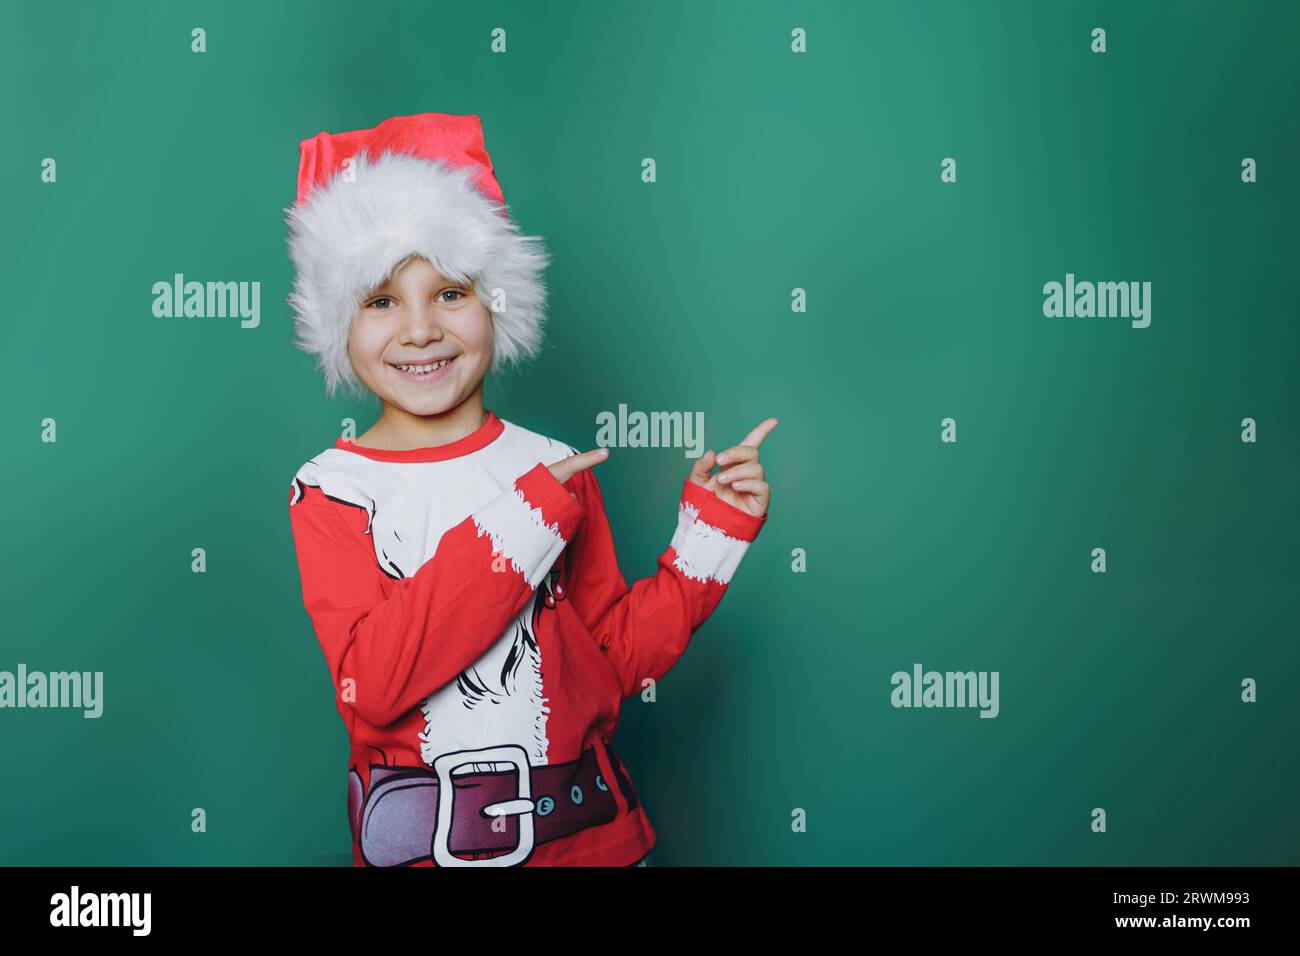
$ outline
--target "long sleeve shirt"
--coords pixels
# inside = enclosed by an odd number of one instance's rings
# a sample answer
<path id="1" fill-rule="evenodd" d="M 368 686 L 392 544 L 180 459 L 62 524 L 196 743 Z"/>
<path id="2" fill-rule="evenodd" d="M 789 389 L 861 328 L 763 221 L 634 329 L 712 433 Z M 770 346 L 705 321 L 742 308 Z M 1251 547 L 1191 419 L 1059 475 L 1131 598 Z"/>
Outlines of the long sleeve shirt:
<path id="1" fill-rule="evenodd" d="M 651 850 L 656 836 L 627 771 L 611 748 L 622 702 L 667 673 L 720 601 L 743 556 L 765 522 L 686 479 L 671 537 L 653 575 L 628 586 L 618 563 L 599 485 L 590 468 L 561 484 L 546 467 L 578 450 L 488 414 L 481 428 L 447 445 L 402 451 L 373 450 L 342 439 L 300 467 L 290 483 L 289 510 L 306 609 L 326 661 L 349 738 L 348 813 L 355 865 L 630 865 Z"/>

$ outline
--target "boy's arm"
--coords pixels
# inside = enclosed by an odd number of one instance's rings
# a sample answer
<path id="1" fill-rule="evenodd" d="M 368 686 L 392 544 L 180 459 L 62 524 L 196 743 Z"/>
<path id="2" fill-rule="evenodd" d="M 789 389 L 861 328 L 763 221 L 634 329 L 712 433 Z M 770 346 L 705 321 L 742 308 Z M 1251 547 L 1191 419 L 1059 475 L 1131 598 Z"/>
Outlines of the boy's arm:
<path id="1" fill-rule="evenodd" d="M 658 681 L 680 658 L 694 633 L 718 605 L 736 568 L 768 517 L 754 517 L 687 479 L 679 502 L 677 527 L 668 548 L 659 556 L 657 573 L 628 587 L 620 569 L 598 482 L 590 471 L 575 479 L 576 490 L 588 516 L 583 532 L 568 549 L 566 560 L 570 575 L 566 594 L 620 678 L 624 699 L 638 692 L 645 677 Z"/>
<path id="2" fill-rule="evenodd" d="M 583 508 L 541 462 L 502 493 L 442 536 L 435 552 L 410 578 L 392 579 L 380 569 L 370 539 L 364 535 L 368 516 L 363 509 L 331 501 L 314 487 L 289 508 L 305 603 L 337 689 L 352 678 L 355 700 L 345 700 L 357 716 L 375 727 L 390 724 L 428 695 L 446 685 L 487 650 L 521 609 L 584 517 Z"/>

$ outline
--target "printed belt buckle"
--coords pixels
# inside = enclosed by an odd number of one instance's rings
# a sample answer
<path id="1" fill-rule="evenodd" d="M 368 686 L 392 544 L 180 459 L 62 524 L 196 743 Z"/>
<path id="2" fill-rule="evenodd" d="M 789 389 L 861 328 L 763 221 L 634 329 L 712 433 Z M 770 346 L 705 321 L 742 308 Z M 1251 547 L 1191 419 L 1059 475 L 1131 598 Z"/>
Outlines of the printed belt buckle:
<path id="1" fill-rule="evenodd" d="M 503 745 L 496 747 L 447 753 L 435 759 L 433 769 L 437 775 L 439 787 L 437 819 L 432 842 L 432 856 L 439 867 L 484 865 L 501 867 L 514 865 L 526 859 L 534 849 L 534 817 L 535 804 L 531 798 L 531 779 L 527 753 L 522 746 Z M 514 765 L 518 776 L 517 799 L 491 804 L 482 809 L 489 816 L 518 815 L 519 844 L 507 854 L 481 859 L 463 859 L 452 855 L 449 846 L 449 841 L 455 790 L 451 777 L 453 770 L 470 763 L 509 763 Z"/>

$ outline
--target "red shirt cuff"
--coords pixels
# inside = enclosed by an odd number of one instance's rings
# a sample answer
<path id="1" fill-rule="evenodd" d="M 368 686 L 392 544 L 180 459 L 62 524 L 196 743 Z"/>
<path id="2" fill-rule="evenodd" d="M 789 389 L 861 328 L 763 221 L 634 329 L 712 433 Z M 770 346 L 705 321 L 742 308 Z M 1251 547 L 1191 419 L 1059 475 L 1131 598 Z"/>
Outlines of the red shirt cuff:
<path id="1" fill-rule="evenodd" d="M 545 464 L 541 462 L 516 480 L 515 486 L 523 495 L 530 506 L 541 509 L 544 522 L 549 525 L 557 525 L 560 536 L 567 542 L 572 539 L 573 534 L 586 515 L 585 509 L 572 496 L 568 488 L 553 475 Z"/>
<path id="2" fill-rule="evenodd" d="M 725 501 L 712 492 L 686 478 L 680 501 L 698 510 L 697 519 L 722 531 L 729 536 L 747 541 L 753 541 L 767 520 L 767 514 L 757 517 Z"/>

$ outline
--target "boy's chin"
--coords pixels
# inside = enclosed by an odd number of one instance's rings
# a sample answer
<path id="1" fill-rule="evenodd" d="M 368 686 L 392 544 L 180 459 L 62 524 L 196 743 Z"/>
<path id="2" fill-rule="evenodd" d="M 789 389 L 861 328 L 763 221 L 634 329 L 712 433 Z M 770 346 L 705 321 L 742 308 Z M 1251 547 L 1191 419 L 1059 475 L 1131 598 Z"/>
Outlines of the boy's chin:
<path id="1" fill-rule="evenodd" d="M 457 393 L 450 389 L 438 388 L 423 388 L 416 386 L 404 388 L 390 389 L 383 397 L 391 405 L 395 405 L 410 414 L 425 417 L 441 415 L 457 407 L 460 403 Z"/>

